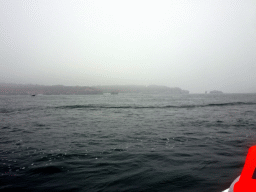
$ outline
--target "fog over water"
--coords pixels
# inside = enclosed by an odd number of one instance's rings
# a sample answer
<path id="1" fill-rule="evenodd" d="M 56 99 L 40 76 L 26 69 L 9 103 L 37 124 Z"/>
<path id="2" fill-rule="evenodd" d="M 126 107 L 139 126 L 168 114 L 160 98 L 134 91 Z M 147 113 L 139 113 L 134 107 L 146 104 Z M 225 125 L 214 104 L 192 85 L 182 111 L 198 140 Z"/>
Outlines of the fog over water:
<path id="1" fill-rule="evenodd" d="M 218 90 L 228 93 L 256 93 L 256 2 L 252 0 L 241 1 L 237 0 L 175 0 L 169 1 L 165 0 L 139 1 L 131 0 L 127 1 L 113 0 L 104 1 L 96 0 L 75 1 L 67 0 L 56 1 L 0 0 L 0 82 L 9 83 L 15 83 L 53 85 L 59 84 L 88 86 L 99 85 L 126 85 L 130 84 L 147 85 L 163 85 L 171 87 L 179 87 L 194 93 L 204 93 L 205 91 Z"/>

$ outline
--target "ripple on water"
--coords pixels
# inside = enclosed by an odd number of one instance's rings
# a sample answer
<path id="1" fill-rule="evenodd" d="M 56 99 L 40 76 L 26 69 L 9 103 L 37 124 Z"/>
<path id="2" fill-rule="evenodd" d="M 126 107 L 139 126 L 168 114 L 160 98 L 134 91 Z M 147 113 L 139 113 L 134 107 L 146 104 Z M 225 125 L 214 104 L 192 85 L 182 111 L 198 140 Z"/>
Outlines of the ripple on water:
<path id="1" fill-rule="evenodd" d="M 50 165 L 52 166 L 48 165 L 50 166 L 46 166 L 31 168 L 29 171 L 30 174 L 38 174 L 49 175 L 53 174 L 60 173 L 64 172 L 62 168 L 58 166 Z"/>

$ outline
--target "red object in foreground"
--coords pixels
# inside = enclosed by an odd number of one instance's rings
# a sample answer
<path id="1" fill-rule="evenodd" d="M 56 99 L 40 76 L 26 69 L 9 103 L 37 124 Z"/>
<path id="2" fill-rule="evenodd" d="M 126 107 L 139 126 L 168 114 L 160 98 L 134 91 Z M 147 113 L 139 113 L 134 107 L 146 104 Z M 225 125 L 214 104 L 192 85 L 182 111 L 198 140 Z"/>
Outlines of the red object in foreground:
<path id="1" fill-rule="evenodd" d="M 252 146 L 251 148 L 250 146 L 246 159 L 245 164 L 238 182 L 234 184 L 234 192 L 256 192 L 256 146 Z"/>

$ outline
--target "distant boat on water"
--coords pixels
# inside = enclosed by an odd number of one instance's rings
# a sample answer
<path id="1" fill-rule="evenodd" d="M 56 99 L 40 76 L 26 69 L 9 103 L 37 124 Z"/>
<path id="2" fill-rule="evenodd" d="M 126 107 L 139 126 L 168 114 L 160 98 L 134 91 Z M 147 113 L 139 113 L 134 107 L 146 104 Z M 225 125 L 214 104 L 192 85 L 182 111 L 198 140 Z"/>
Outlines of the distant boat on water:
<path id="1" fill-rule="evenodd" d="M 32 94 L 31 96 L 36 96 L 36 94 Z"/>

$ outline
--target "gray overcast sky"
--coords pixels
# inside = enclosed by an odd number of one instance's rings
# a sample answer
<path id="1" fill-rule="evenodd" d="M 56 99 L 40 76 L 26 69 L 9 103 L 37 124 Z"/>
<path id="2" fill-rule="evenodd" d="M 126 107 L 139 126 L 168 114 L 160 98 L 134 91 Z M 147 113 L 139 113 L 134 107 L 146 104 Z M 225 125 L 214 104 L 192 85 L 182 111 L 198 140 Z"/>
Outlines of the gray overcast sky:
<path id="1" fill-rule="evenodd" d="M 25 83 L 49 85 L 105 85 L 112 84 L 165 85 L 171 87 L 178 87 L 188 90 L 192 93 L 201 93 L 216 89 L 225 92 L 256 92 L 256 0 L 250 0 L 106 0 L 0 0 L 0 82 L 13 83 Z"/>

